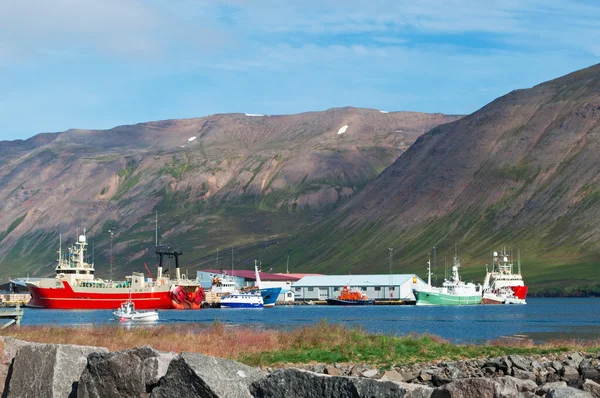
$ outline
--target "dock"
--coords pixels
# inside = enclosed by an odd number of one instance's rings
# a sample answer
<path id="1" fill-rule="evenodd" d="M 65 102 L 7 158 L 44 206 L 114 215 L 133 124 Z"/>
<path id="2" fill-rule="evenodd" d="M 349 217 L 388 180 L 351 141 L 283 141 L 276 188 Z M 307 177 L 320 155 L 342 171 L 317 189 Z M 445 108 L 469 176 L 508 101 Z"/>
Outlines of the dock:
<path id="1" fill-rule="evenodd" d="M 0 309 L 0 319 L 5 322 L 0 326 L 3 329 L 12 325 L 15 325 L 16 327 L 20 327 L 20 323 L 23 316 L 24 309 L 18 304 L 13 308 L 4 308 Z"/>

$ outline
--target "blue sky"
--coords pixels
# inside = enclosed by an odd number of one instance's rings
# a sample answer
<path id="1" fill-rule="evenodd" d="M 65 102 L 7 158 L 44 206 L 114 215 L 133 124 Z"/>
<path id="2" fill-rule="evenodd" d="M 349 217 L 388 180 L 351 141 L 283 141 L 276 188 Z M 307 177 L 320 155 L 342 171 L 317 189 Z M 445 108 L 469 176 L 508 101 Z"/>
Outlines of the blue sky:
<path id="1" fill-rule="evenodd" d="M 168 0 L 89 0 L 0 0 L 0 139 L 26 138 L 41 132 L 61 131 L 70 128 L 109 128 L 117 125 L 172 118 L 198 117 L 215 113 L 239 112 L 267 114 L 295 113 L 349 105 L 390 111 L 399 110 L 469 114 L 499 96 L 517 88 L 524 88 L 600 62 L 600 3 L 592 1 L 525 0 L 475 1 L 286 0 Z"/>

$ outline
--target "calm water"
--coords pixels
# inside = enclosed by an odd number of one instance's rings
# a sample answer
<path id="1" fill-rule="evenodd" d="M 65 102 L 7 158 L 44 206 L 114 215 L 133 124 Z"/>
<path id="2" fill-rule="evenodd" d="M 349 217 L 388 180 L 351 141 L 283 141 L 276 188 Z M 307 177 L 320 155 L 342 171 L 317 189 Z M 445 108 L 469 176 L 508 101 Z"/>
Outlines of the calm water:
<path id="1" fill-rule="evenodd" d="M 319 322 L 325 319 L 330 323 L 341 323 L 351 326 L 358 326 L 367 331 L 399 335 L 411 333 L 431 333 L 456 342 L 480 342 L 517 334 L 525 334 L 538 341 L 554 338 L 575 338 L 588 339 L 600 337 L 600 298 L 540 299 L 530 298 L 526 306 L 478 306 L 444 307 L 388 306 L 353 307 L 317 306 L 286 306 L 255 310 L 233 309 L 209 309 L 194 311 L 165 310 L 160 312 L 160 321 L 156 324 L 198 323 L 210 325 L 217 319 L 229 326 L 246 325 L 269 328 L 290 329 Z M 21 325 L 71 325 L 112 324 L 119 327 L 128 327 L 112 319 L 111 311 L 104 310 L 90 311 L 71 311 L 32 309 L 27 308 Z"/>

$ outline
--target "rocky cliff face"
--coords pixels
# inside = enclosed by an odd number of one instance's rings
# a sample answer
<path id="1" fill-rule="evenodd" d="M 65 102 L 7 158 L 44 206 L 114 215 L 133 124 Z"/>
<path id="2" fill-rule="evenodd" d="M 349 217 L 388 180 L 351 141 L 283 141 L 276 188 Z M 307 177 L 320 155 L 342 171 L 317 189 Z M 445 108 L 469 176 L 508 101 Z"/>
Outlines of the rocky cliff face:
<path id="1" fill-rule="evenodd" d="M 370 109 L 343 108 L 295 115 L 269 116 L 226 114 L 193 119 L 164 121 L 117 127 L 107 131 L 73 130 L 51 134 L 42 134 L 25 141 L 0 142 L 0 275 L 43 275 L 52 273 L 59 232 L 72 239 L 85 228 L 95 248 L 95 260 L 101 272 L 108 267 L 109 229 L 115 231 L 114 244 L 117 272 L 122 274 L 154 260 L 150 249 L 154 244 L 154 216 L 159 212 L 159 241 L 181 248 L 185 253 L 185 263 L 195 268 L 201 259 L 214 258 L 216 248 L 237 247 L 239 261 L 259 256 L 269 244 L 328 214 L 345 202 L 389 165 L 423 133 L 440 124 L 459 119 L 455 116 L 403 112 L 385 113 Z"/>
<path id="2" fill-rule="evenodd" d="M 356 271 L 386 270 L 388 247 L 401 248 L 402 269 L 424 272 L 426 257 L 432 246 L 438 246 L 438 264 L 443 267 L 443 255 L 450 256 L 456 242 L 463 256 L 466 275 L 481 280 L 484 275 L 484 265 L 492 250 L 503 244 L 521 248 L 524 275 L 532 283 L 553 283 L 560 286 L 600 280 L 592 266 L 600 251 L 600 167 L 597 160 L 600 147 L 600 65 L 524 90 L 517 90 L 497 99 L 476 112 L 459 120 L 435 128 L 420 138 L 373 182 L 339 211 L 317 235 L 332 230 L 337 238 L 327 241 L 320 252 L 321 257 L 311 259 L 314 269 L 336 269 L 343 263 Z M 313 235 L 294 244 L 320 240 Z"/>

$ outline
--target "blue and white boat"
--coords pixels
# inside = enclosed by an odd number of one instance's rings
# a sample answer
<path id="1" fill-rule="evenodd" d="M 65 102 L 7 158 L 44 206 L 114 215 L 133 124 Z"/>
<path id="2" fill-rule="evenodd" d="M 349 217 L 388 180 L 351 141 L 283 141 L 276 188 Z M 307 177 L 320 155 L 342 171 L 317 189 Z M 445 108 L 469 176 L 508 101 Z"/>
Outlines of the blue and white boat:
<path id="1" fill-rule="evenodd" d="M 260 294 L 248 293 L 236 293 L 228 295 L 222 298 L 220 302 L 221 308 L 264 308 L 263 299 Z"/>
<path id="2" fill-rule="evenodd" d="M 263 300 L 263 304 L 265 308 L 270 308 L 275 306 L 277 300 L 280 293 L 282 289 L 280 287 L 266 288 L 262 288 L 261 283 L 262 283 L 260 277 L 258 267 L 255 260 L 255 271 L 256 281 L 255 286 L 258 288 Z"/>
<path id="3" fill-rule="evenodd" d="M 278 297 L 282 289 L 283 288 L 277 287 L 275 288 L 264 288 L 259 290 L 260 293 L 262 297 L 264 306 L 266 308 L 274 307 L 276 303 Z"/>

